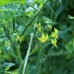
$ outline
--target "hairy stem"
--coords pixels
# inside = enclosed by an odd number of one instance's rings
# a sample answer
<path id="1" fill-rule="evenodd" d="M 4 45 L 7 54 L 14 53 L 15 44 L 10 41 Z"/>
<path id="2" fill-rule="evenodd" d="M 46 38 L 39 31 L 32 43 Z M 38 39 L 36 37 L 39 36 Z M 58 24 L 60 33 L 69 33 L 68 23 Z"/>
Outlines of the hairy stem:
<path id="1" fill-rule="evenodd" d="M 25 74 L 25 72 L 28 60 L 30 54 L 31 46 L 33 38 L 33 35 L 35 34 L 31 33 L 31 37 L 29 45 L 26 56 L 24 64 L 23 70 L 22 74 Z"/>

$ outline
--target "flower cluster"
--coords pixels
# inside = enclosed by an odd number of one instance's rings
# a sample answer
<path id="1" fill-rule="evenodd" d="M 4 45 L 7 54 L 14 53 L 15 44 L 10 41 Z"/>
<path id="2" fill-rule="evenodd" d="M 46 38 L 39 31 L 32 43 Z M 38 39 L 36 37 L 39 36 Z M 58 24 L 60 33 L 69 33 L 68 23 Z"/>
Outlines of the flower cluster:
<path id="1" fill-rule="evenodd" d="M 54 32 L 52 33 L 50 37 L 51 37 L 51 44 L 56 47 L 57 45 L 58 34 L 58 30 L 55 28 L 54 27 Z M 48 39 L 48 33 L 45 37 L 44 33 L 42 33 L 42 37 L 37 39 L 41 40 L 39 41 L 43 43 L 47 41 Z"/>

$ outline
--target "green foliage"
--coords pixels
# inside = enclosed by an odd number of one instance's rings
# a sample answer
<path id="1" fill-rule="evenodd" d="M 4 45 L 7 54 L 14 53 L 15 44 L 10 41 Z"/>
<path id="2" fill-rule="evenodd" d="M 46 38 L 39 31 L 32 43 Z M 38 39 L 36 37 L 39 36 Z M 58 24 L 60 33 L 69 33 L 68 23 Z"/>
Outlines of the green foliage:
<path id="1" fill-rule="evenodd" d="M 6 0 L 1 0 L 0 2 L 0 6 L 1 6 L 12 3 L 13 2 L 25 3 L 25 0 L 8 0 L 4 1 Z"/>
<path id="2" fill-rule="evenodd" d="M 25 74 L 74 74 L 74 36 L 74 0 L 5 0 L 1 0 L 0 3 L 0 74 L 21 74 L 23 73 L 24 65 L 26 58 L 27 52 L 29 57 L 27 57 L 28 60 L 26 64 Z M 31 32 L 32 33 L 34 34 L 33 39 L 32 41 L 30 37 Z M 30 48 L 29 48 L 30 42 L 29 44 L 30 40 L 32 44 Z M 30 53 L 28 53 L 28 49 L 30 49 L 31 49 Z"/>

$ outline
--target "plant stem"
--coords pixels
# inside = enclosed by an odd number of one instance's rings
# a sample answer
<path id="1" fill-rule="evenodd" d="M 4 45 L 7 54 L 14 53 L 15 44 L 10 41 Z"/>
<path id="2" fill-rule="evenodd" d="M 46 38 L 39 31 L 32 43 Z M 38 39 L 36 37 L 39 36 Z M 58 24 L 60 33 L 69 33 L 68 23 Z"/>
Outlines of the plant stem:
<path id="1" fill-rule="evenodd" d="M 31 46 L 33 38 L 34 33 L 31 33 L 31 37 L 29 45 L 26 56 L 24 64 L 24 66 L 22 74 L 25 74 L 25 72 L 28 60 L 31 48 Z"/>

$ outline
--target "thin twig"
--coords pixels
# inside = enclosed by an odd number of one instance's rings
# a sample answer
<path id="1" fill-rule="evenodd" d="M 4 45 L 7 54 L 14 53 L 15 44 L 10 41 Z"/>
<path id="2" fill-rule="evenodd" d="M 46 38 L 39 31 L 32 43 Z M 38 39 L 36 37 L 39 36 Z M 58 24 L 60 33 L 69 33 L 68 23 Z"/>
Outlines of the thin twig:
<path id="1" fill-rule="evenodd" d="M 30 54 L 31 46 L 33 38 L 34 33 L 31 33 L 31 37 L 29 45 L 26 56 L 24 64 L 24 66 L 22 74 L 25 74 L 25 72 L 28 60 Z"/>

